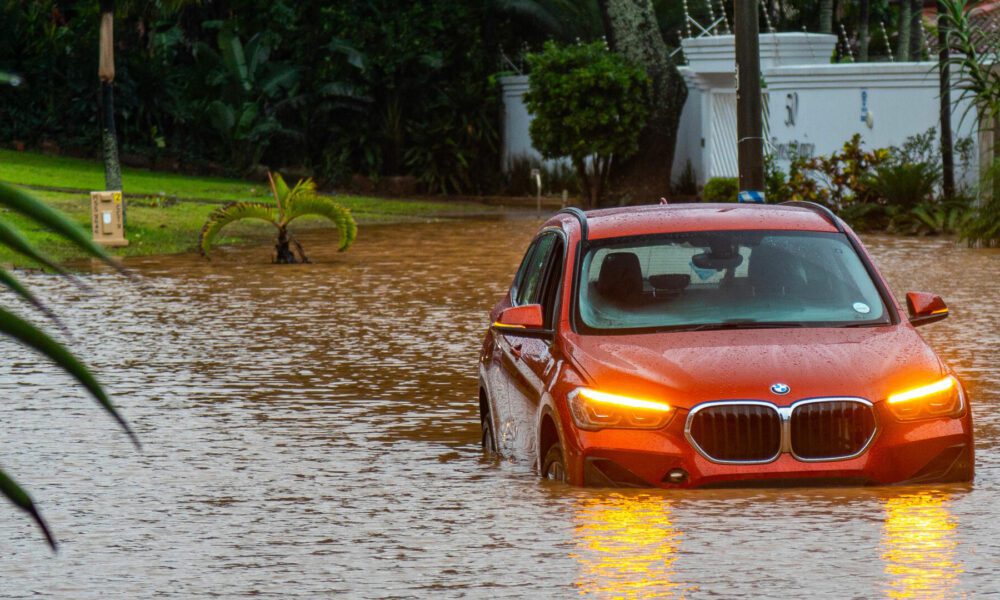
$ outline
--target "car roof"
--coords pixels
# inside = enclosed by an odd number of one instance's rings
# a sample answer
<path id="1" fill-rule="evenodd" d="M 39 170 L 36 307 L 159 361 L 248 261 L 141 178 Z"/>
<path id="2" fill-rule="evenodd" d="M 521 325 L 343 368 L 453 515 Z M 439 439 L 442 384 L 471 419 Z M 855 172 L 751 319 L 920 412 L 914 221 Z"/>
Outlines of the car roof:
<path id="1" fill-rule="evenodd" d="M 813 209 L 791 205 L 770 205 L 730 203 L 710 204 L 697 204 L 651 205 L 635 206 L 587 211 L 588 239 L 592 240 L 631 236 L 693 231 L 752 230 L 791 230 L 825 232 L 837 232 L 838 228 L 827 218 Z M 559 214 L 560 220 L 572 216 Z"/>

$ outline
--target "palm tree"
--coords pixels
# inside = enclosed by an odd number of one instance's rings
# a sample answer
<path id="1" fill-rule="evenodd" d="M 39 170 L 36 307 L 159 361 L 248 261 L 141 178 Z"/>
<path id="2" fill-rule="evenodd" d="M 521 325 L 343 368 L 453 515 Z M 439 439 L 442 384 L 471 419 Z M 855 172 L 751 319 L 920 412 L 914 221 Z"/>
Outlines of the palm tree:
<path id="1" fill-rule="evenodd" d="M 103 155 L 105 170 L 105 185 L 107 190 L 122 191 L 121 170 L 118 152 L 113 103 L 114 93 L 113 89 L 115 74 L 113 33 L 115 5 L 114 0 L 100 0 L 101 19 L 100 30 L 99 78 L 101 89 L 101 120 Z"/>
<path id="2" fill-rule="evenodd" d="M 48 206 L 16 188 L 0 183 L 0 230 L 0 244 L 42 266 L 71 277 L 60 265 L 30 244 L 20 231 L 1 216 L 7 211 L 20 214 L 49 229 L 90 255 L 103 261 L 121 271 L 102 249 L 92 242 L 78 225 Z M 90 371 L 64 347 L 39 328 L 0 306 L 0 333 L 46 356 L 78 381 L 125 430 L 138 447 L 138 442 L 128 425 L 114 407 L 107 395 Z M 55 550 L 56 542 L 30 496 L 9 476 L 0 469 L 0 493 L 31 516 L 41 529 L 51 547 Z M 0 284 L 53 320 L 54 316 L 45 305 L 8 271 L 0 269 Z"/>
<path id="3" fill-rule="evenodd" d="M 820 0 L 819 11 L 819 16 L 820 22 L 819 29 L 821 33 L 832 33 L 833 29 L 833 0 Z"/>
<path id="4" fill-rule="evenodd" d="M 868 62 L 869 56 L 869 42 L 870 38 L 869 34 L 870 20 L 870 4 L 869 0 L 860 0 L 859 15 L 860 20 L 859 27 L 859 62 Z"/>
<path id="5" fill-rule="evenodd" d="M 211 244 L 218 233 L 228 224 L 245 219 L 260 219 L 272 224 L 277 230 L 274 262 L 284 264 L 309 262 L 300 243 L 288 231 L 289 224 L 300 217 L 310 215 L 325 217 L 334 223 L 338 230 L 340 241 L 338 251 L 345 251 L 356 239 L 357 225 L 349 210 L 330 200 L 317 194 L 314 182 L 310 179 L 303 180 L 290 189 L 279 174 L 269 172 L 268 176 L 275 203 L 247 202 L 233 202 L 220 207 L 211 214 L 202 229 L 199 244 L 202 254 L 208 259 Z M 293 245 L 298 255 L 297 259 L 292 249 Z"/>

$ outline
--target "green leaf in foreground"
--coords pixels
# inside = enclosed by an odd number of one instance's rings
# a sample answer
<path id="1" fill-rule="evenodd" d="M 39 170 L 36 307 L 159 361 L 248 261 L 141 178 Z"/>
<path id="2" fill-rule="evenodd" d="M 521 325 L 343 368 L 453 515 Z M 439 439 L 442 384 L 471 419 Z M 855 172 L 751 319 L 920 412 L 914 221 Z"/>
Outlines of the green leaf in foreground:
<path id="1" fill-rule="evenodd" d="M 29 514 L 42 531 L 46 538 L 48 543 L 53 550 L 57 550 L 57 544 L 52 534 L 37 510 L 30 496 L 12 479 L 0 469 L 0 492 L 14 504 Z"/>
<path id="2" fill-rule="evenodd" d="M 129 436 L 136 447 L 140 447 L 139 441 L 127 423 L 115 408 L 106 394 L 90 371 L 60 344 L 36 327 L 0 307 L 0 334 L 5 334 L 34 349 L 52 360 L 88 390 L 105 410 L 119 423 Z"/>
<path id="3" fill-rule="evenodd" d="M 93 257 L 99 259 L 118 271 L 123 272 L 122 267 L 112 260 L 105 250 L 91 240 L 85 230 L 68 218 L 54 209 L 17 188 L 7 184 L 0 182 L 0 206 L 4 206 L 29 218 L 44 226 L 70 241 Z"/>

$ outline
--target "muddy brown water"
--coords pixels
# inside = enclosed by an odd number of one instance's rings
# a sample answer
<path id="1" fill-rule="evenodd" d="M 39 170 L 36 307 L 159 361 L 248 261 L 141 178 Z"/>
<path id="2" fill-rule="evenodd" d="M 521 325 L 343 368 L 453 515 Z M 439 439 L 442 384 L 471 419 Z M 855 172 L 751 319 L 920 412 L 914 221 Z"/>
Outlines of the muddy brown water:
<path id="1" fill-rule="evenodd" d="M 978 473 L 974 486 L 659 492 L 573 489 L 539 481 L 529 465 L 483 458 L 477 444 L 476 359 L 489 308 L 506 288 L 537 220 L 452 222 L 365 228 L 355 248 L 341 255 L 317 232 L 303 240 L 316 265 L 271 266 L 266 247 L 224 249 L 213 263 L 191 256 L 141 259 L 130 263 L 144 285 L 130 285 L 104 273 L 85 276 L 102 293 L 89 296 L 62 279 L 36 274 L 25 277 L 63 315 L 79 352 L 97 370 L 145 444 L 140 454 L 68 377 L 7 340 L 0 340 L 0 465 L 33 492 L 63 546 L 52 556 L 27 518 L 0 503 L 0 598 L 302 597 L 797 597 L 973 597 L 1000 593 L 1000 331 L 1000 251 L 964 249 L 947 240 L 868 236 L 866 241 L 898 295 L 912 289 L 939 292 L 953 308 L 952 317 L 921 332 L 963 376 L 975 402 Z"/>

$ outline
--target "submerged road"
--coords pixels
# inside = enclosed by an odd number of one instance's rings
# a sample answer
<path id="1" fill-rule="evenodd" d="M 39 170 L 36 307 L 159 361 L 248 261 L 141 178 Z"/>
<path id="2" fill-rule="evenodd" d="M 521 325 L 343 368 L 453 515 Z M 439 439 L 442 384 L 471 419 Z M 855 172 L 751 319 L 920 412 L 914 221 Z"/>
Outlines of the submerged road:
<path id="1" fill-rule="evenodd" d="M 74 336 L 72 346 L 97 371 L 146 446 L 138 454 L 111 420 L 65 375 L 9 341 L 0 340 L 0 464 L 32 492 L 63 545 L 53 556 L 28 518 L 0 503 L 0 598 L 317 597 L 776 597 L 963 597 L 1000 592 L 1000 518 L 1000 250 L 969 250 L 944 239 L 867 236 L 865 240 L 898 297 L 910 290 L 939 292 L 952 308 L 951 318 L 920 330 L 970 387 L 976 421 L 978 474 L 974 486 L 659 492 L 573 489 L 537 479 L 529 465 L 483 458 L 477 442 L 476 360 L 489 308 L 506 289 L 537 221 L 452 221 L 363 228 L 354 249 L 341 255 L 320 232 L 302 237 L 312 266 L 268 265 L 269 247 L 222 249 L 211 263 L 191 255 L 131 261 L 144 286 L 130 285 L 104 273 L 85 276 L 101 293 L 90 297 L 63 279 L 35 273 L 24 277 L 61 314 Z"/>

